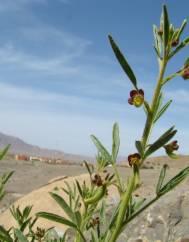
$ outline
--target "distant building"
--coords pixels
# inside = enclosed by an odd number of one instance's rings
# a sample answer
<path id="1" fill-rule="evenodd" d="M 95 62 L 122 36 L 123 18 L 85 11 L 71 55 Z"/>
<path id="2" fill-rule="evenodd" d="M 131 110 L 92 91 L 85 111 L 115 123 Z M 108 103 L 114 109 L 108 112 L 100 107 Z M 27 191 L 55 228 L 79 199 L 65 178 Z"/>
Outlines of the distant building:
<path id="1" fill-rule="evenodd" d="M 39 157 L 31 156 L 29 158 L 30 161 L 43 161 L 43 159 Z"/>
<path id="2" fill-rule="evenodd" d="M 29 157 L 25 155 L 20 154 L 16 154 L 15 156 L 15 160 L 17 160 L 28 161 L 29 159 Z"/>

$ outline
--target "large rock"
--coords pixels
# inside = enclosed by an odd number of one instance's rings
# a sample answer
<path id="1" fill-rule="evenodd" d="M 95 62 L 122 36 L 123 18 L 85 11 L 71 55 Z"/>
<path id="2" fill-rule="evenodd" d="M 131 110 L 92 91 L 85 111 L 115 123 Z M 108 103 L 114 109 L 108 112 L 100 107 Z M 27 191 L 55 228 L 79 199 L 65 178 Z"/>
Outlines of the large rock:
<path id="1" fill-rule="evenodd" d="M 183 188 L 178 188 L 174 191 L 166 195 L 162 198 L 155 204 L 151 207 L 150 207 L 132 222 L 128 226 L 123 233 L 118 241 L 123 242 L 127 241 L 130 242 L 144 241 L 153 242 L 157 241 L 166 242 L 189 242 L 189 190 L 185 187 L 181 187 Z"/>
<path id="2" fill-rule="evenodd" d="M 131 223 L 128 226 L 124 231 L 118 240 L 118 242 L 183 242 L 189 242 L 189 194 L 188 183 L 186 183 L 163 197 L 156 203 L 145 211 Z M 52 181 L 52 183 L 32 192 L 15 202 L 15 206 L 19 206 L 22 208 L 28 205 L 33 205 L 33 210 L 32 212 L 33 216 L 36 212 L 43 211 L 50 212 L 65 216 L 64 212 L 62 210 L 50 196 L 47 192 L 51 192 L 58 187 L 60 188 L 65 186 L 64 179 L 62 180 Z M 7 228 L 9 228 L 16 225 L 14 220 L 10 214 L 9 210 L 7 210 L 0 215 L 0 223 Z M 55 226 L 58 231 L 65 231 L 65 226 L 43 219 L 39 219 L 36 225 L 43 228 L 48 228 Z M 109 201 L 114 207 L 118 202 L 118 196 L 114 187 L 111 187 L 109 191 L 110 196 Z M 80 176 L 67 178 L 66 181 L 71 185 L 76 178 L 80 183 L 84 180 L 89 182 L 89 175 L 82 175 Z M 60 194 L 65 197 L 65 194 L 60 190 Z M 140 195 L 140 188 L 139 193 Z"/>
<path id="3" fill-rule="evenodd" d="M 15 207 L 19 206 L 21 209 L 29 205 L 33 205 L 32 211 L 31 215 L 35 215 L 38 212 L 42 211 L 54 213 L 59 215 L 62 216 L 66 217 L 65 213 L 63 211 L 58 205 L 52 198 L 48 193 L 53 191 L 54 190 L 58 191 L 57 190 L 57 188 L 66 188 L 65 184 L 65 180 L 70 184 L 71 188 L 75 180 L 77 180 L 81 183 L 85 180 L 87 185 L 88 182 L 89 184 L 90 178 L 88 174 L 81 174 L 83 175 L 73 177 L 69 177 L 65 179 L 65 177 L 60 178 L 56 179 L 50 181 L 50 183 L 26 195 L 15 202 L 14 205 Z M 11 214 L 9 209 L 8 209 L 0 215 L 0 225 L 2 225 L 7 229 L 13 226 L 16 226 L 16 223 L 14 219 Z M 56 227 L 57 230 L 65 230 L 65 226 L 45 219 L 39 218 L 36 223 L 35 226 L 36 227 L 46 228 L 47 229 L 52 227 Z M 117 195 L 115 187 L 111 187 L 110 186 L 109 191 L 111 202 L 115 200 L 113 199 L 112 201 L 112 196 L 113 196 L 117 197 Z M 63 189 L 59 189 L 58 192 L 59 195 L 64 196 L 65 200 L 67 200 L 67 196 L 65 194 L 62 190 Z"/>

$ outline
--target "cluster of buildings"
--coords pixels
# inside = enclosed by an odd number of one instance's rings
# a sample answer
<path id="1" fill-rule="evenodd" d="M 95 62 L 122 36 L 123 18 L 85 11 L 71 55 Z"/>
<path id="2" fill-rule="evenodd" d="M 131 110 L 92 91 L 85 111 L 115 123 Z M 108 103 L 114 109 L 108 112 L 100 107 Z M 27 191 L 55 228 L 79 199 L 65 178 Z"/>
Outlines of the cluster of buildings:
<path id="1" fill-rule="evenodd" d="M 20 154 L 16 154 L 15 156 L 15 160 L 30 161 L 38 161 L 42 162 L 51 163 L 59 164 L 63 162 L 64 161 L 63 159 L 49 158 L 45 157 L 33 156 Z"/>
<path id="2" fill-rule="evenodd" d="M 14 157 L 15 160 L 26 161 L 38 161 L 50 164 L 58 164 L 71 165 L 75 164 L 75 162 L 71 162 L 71 161 L 58 158 L 50 158 L 37 156 L 33 156 L 21 154 L 16 154 Z"/>

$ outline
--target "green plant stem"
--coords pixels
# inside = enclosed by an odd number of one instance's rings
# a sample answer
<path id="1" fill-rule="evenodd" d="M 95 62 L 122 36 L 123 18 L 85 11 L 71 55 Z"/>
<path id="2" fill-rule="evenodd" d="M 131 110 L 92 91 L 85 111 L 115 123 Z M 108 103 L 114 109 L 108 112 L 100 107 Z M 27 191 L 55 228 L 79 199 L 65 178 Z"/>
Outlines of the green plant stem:
<path id="1" fill-rule="evenodd" d="M 81 231 L 78 231 L 76 237 L 75 242 L 87 242 Z"/>
<path id="2" fill-rule="evenodd" d="M 148 145 L 148 141 L 153 125 L 154 112 L 157 104 L 158 98 L 160 94 L 164 75 L 167 62 L 165 57 L 160 64 L 160 69 L 158 78 L 157 82 L 152 101 L 151 106 L 150 108 L 151 112 L 148 112 L 148 114 L 143 134 L 142 138 L 142 142 L 144 153 L 147 145 Z M 109 242 L 115 242 L 120 233 L 121 230 L 123 225 L 123 222 L 127 207 L 133 191 L 136 185 L 136 179 L 138 179 L 136 176 L 140 174 L 135 172 L 132 177 L 130 181 L 126 192 L 123 194 L 121 203 L 116 222 L 114 230 L 112 232 Z M 149 206 L 154 202 L 157 201 L 155 200 L 157 199 L 153 200 L 145 206 L 141 212 Z"/>
<path id="3" fill-rule="evenodd" d="M 153 125 L 154 111 L 157 104 L 157 101 L 161 91 L 162 84 L 165 71 L 165 70 L 167 63 L 166 59 L 163 59 L 161 63 L 160 64 L 160 70 L 156 86 L 153 97 L 151 105 L 151 112 L 149 113 L 148 114 L 144 130 L 142 138 L 142 143 L 144 151 L 145 151 L 147 144 L 148 146 L 148 141 L 151 131 Z"/>
<path id="4" fill-rule="evenodd" d="M 133 191 L 135 186 L 135 176 L 134 173 L 130 180 L 126 191 L 125 194 L 123 194 L 122 200 L 120 206 L 119 212 L 118 213 L 114 230 L 113 230 L 109 240 L 107 241 L 111 242 L 115 242 L 120 233 L 122 226 L 123 221 L 125 216 L 125 213 L 131 197 Z"/>
<path id="5" fill-rule="evenodd" d="M 140 187 L 140 175 L 139 166 L 138 165 L 134 165 L 133 168 L 133 172 L 135 176 L 135 187 L 136 189 L 139 185 Z"/>

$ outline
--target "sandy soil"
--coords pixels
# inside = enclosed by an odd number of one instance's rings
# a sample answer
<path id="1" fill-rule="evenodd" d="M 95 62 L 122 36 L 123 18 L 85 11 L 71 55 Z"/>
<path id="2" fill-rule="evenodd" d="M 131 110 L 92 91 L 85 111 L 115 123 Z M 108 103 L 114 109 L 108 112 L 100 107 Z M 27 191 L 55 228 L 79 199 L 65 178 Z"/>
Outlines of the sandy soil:
<path id="1" fill-rule="evenodd" d="M 4 210 L 6 206 L 7 207 L 14 201 L 30 192 L 43 186 L 53 179 L 60 176 L 68 176 L 66 177 L 77 176 L 87 172 L 86 171 L 85 167 L 72 165 L 60 165 L 46 164 L 42 162 L 34 162 L 34 163 L 27 161 L 3 160 L 5 161 L 1 161 L 0 168 L 0 175 L 7 171 L 15 171 L 11 179 L 7 185 L 7 195 L 0 204 L 0 209 Z M 138 191 L 142 195 L 148 196 L 152 194 L 154 190 L 154 185 L 156 184 L 160 170 L 163 164 L 167 163 L 170 167 L 169 172 L 170 177 L 177 173 L 181 169 L 189 165 L 189 156 L 182 156 L 177 160 L 171 160 L 165 157 L 161 157 L 153 158 L 149 159 L 146 163 L 146 168 L 142 170 L 141 174 L 143 185 Z M 131 171 L 131 169 L 127 167 L 120 167 L 119 171 L 124 180 L 128 176 Z"/>
<path id="2" fill-rule="evenodd" d="M 32 211 L 32 216 L 40 211 L 54 212 L 56 214 L 61 214 L 62 212 L 53 199 L 49 196 L 49 192 L 53 191 L 56 186 L 60 188 L 65 186 L 65 178 L 71 186 L 76 179 L 82 183 L 82 180 L 89 181 L 89 177 L 86 173 L 85 168 L 81 166 L 65 165 L 53 165 L 39 162 L 31 163 L 33 162 L 6 160 L 1 162 L 1 173 L 8 171 L 14 170 L 15 172 L 7 186 L 7 195 L 1 203 L 1 212 L 8 208 L 10 204 L 16 201 L 15 206 L 21 205 L 21 207 L 28 205 L 34 205 Z M 166 163 L 170 166 L 167 179 L 168 179 L 177 173 L 183 168 L 189 165 L 189 161 L 188 157 L 182 157 L 178 160 L 170 160 L 164 157 L 153 158 L 146 162 L 145 167 L 141 171 L 142 186 L 135 192 L 135 195 L 148 198 L 149 196 L 153 195 L 157 181 L 162 165 Z M 0 224 L 2 224 L 8 228 L 15 225 L 15 221 L 10 215 L 10 211 L 7 210 L 0 215 Z M 57 228 L 64 229 L 64 225 L 62 228 L 58 223 L 57 225 L 49 221 L 45 221 L 42 219 L 38 219 L 37 226 L 42 226 L 48 228 L 56 225 Z M 125 181 L 131 172 L 131 168 L 127 167 L 119 167 L 119 172 Z M 111 186 L 108 191 L 110 201 L 114 203 L 116 198 L 116 192 L 115 187 Z M 189 178 L 182 186 L 182 188 L 189 186 Z M 65 196 L 60 189 L 60 195 Z M 111 168 L 109 168 L 109 169 L 111 173 Z M 58 182 L 56 179 L 58 177 Z M 51 183 L 49 184 L 50 179 Z"/>

